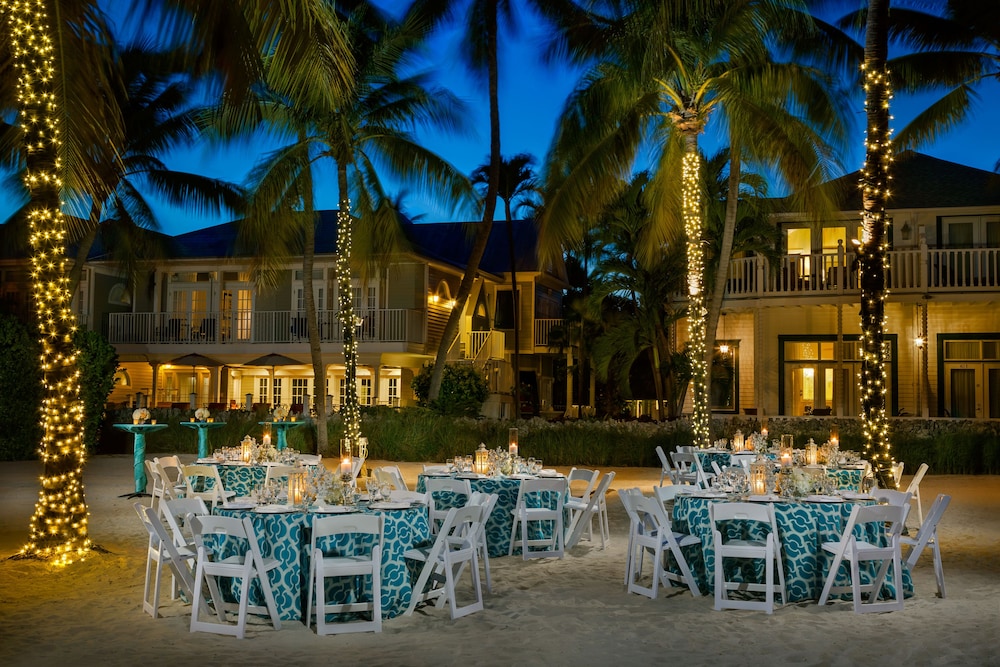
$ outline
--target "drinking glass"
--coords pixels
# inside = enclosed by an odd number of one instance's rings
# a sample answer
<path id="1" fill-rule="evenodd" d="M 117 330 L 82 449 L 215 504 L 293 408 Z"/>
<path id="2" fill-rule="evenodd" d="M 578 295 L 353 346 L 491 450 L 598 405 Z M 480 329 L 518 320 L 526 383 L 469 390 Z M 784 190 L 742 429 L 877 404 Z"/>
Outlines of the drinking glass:
<path id="1" fill-rule="evenodd" d="M 379 486 L 379 491 L 383 500 L 389 502 L 391 498 L 391 494 L 392 488 L 389 483 L 384 481 Z"/>

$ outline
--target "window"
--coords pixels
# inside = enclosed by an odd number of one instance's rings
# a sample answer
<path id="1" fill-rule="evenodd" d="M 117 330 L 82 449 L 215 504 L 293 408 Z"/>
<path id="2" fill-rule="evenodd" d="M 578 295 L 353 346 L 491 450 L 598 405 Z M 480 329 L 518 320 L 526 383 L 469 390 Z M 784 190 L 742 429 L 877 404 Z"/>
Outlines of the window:
<path id="1" fill-rule="evenodd" d="M 302 405 L 308 405 L 309 387 L 309 378 L 291 378 L 291 404 Z"/>
<path id="2" fill-rule="evenodd" d="M 274 404 L 279 405 L 283 404 L 282 395 L 282 378 L 275 377 L 273 381 L 273 390 Z"/>
<path id="3" fill-rule="evenodd" d="M 514 305 L 513 292 L 509 290 L 498 290 L 496 294 L 496 308 L 494 324 L 494 328 L 511 330 L 515 329 Z"/>
<path id="4" fill-rule="evenodd" d="M 834 335 L 817 336 L 779 336 L 779 361 L 781 368 L 779 388 L 779 404 L 782 415 L 807 415 L 817 411 L 854 416 L 860 413 L 860 395 L 859 380 L 861 368 L 861 345 L 857 336 L 847 336 L 839 349 Z M 887 410 L 896 415 L 896 369 L 892 363 L 897 335 L 886 335 L 884 359 L 886 363 L 887 387 Z"/>
<path id="5" fill-rule="evenodd" d="M 269 403 L 269 378 L 265 377 L 263 378 L 258 378 L 258 394 L 259 402 L 264 403 Z"/>
<path id="6" fill-rule="evenodd" d="M 397 406 L 399 403 L 399 378 L 395 377 L 390 377 L 388 380 L 388 404 L 391 406 Z"/>
<path id="7" fill-rule="evenodd" d="M 338 404 L 342 406 L 346 403 L 347 391 L 347 383 L 346 378 L 342 377 L 339 380 L 339 395 Z"/>
<path id="8" fill-rule="evenodd" d="M 710 371 L 710 399 L 712 411 L 738 413 L 739 375 L 739 341 L 725 340 L 718 340 L 717 344 L 727 346 L 724 353 L 721 348 L 716 351 Z"/>
<path id="9" fill-rule="evenodd" d="M 358 379 L 359 387 L 359 405 L 372 406 L 372 379 L 368 377 Z"/>

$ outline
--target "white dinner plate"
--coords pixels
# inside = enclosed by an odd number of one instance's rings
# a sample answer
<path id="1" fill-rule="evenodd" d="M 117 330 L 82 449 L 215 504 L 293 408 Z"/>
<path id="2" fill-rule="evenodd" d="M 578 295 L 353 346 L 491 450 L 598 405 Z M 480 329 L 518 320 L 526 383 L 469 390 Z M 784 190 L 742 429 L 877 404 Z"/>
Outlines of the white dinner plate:
<path id="1" fill-rule="evenodd" d="M 844 498 L 840 496 L 820 495 L 809 495 L 804 499 L 808 502 L 833 503 L 840 503 L 844 502 Z"/>
<path id="2" fill-rule="evenodd" d="M 728 494 L 721 492 L 699 492 L 697 493 L 689 494 L 690 496 L 695 498 L 710 499 L 717 499 L 726 498 Z"/>
<path id="3" fill-rule="evenodd" d="M 763 495 L 749 495 L 747 498 L 748 501 L 753 502 L 778 502 L 781 500 L 780 496 L 773 494 L 765 494 Z"/>
<path id="4" fill-rule="evenodd" d="M 411 504 L 407 502 L 377 502 L 369 504 L 369 508 L 379 510 L 402 510 L 411 508 Z"/>
<path id="5" fill-rule="evenodd" d="M 863 493 L 848 490 L 844 490 L 839 493 L 841 497 L 847 500 L 872 500 L 873 496 L 869 494 Z"/>
<path id="6" fill-rule="evenodd" d="M 533 475 L 525 473 L 518 473 L 510 476 L 510 478 L 515 479 L 524 480 L 529 479 L 533 479 L 537 478 Z"/>
<path id="7" fill-rule="evenodd" d="M 256 504 L 252 502 L 243 502 L 237 501 L 235 502 L 228 502 L 223 504 L 222 507 L 223 509 L 232 510 L 248 510 L 256 508 Z"/>
<path id="8" fill-rule="evenodd" d="M 336 505 L 320 505 L 311 507 L 309 511 L 314 513 L 333 514 L 343 514 L 356 512 L 359 510 L 351 506 Z"/>
<path id="9" fill-rule="evenodd" d="M 485 475 L 477 473 L 463 473 L 456 475 L 456 479 L 466 479 L 473 480 L 485 478 Z"/>
<path id="10" fill-rule="evenodd" d="M 563 475 L 554 469 L 541 469 L 538 474 L 539 477 L 563 477 Z"/>
<path id="11" fill-rule="evenodd" d="M 273 504 L 271 505 L 267 505 L 259 506 L 254 509 L 255 512 L 263 514 L 275 514 L 288 513 L 296 511 L 296 508 L 290 506 Z"/>

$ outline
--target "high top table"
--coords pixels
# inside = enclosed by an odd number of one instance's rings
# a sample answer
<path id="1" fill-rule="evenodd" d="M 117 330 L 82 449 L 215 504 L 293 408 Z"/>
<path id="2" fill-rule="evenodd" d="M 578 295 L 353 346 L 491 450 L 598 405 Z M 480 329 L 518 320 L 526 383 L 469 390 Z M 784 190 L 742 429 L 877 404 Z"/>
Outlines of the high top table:
<path id="1" fill-rule="evenodd" d="M 276 437 L 275 446 L 278 451 L 284 450 L 287 445 L 286 432 L 290 429 L 302 425 L 305 421 L 295 421 L 283 420 L 281 421 L 262 421 L 257 423 L 262 426 L 269 427 L 272 431 L 276 432 Z"/>
<path id="2" fill-rule="evenodd" d="M 181 426 L 197 430 L 198 438 L 198 457 L 203 459 L 208 457 L 208 432 L 210 429 L 224 427 L 226 422 L 189 421 L 187 422 L 180 422 Z"/>
<path id="3" fill-rule="evenodd" d="M 131 498 L 148 495 L 145 492 L 147 481 L 145 470 L 145 434 L 166 428 L 169 424 L 144 424 L 124 423 L 122 424 L 114 424 L 115 428 L 134 434 L 133 445 L 135 492 L 122 496 Z"/>

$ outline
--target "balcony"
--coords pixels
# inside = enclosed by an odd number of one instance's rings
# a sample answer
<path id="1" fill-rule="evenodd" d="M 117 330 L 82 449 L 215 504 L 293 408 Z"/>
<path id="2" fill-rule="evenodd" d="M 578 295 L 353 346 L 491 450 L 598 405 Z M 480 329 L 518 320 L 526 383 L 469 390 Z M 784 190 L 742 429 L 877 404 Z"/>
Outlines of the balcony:
<path id="1" fill-rule="evenodd" d="M 826 296 L 842 294 L 852 295 L 860 293 L 854 252 L 842 252 L 785 256 L 773 271 L 765 258 L 759 256 L 736 259 L 731 262 L 726 297 L 736 299 L 787 296 Z M 892 293 L 904 294 L 991 291 L 1000 290 L 1000 248 L 922 249 L 889 251 L 888 287 Z"/>
<path id="2" fill-rule="evenodd" d="M 298 311 L 245 311 L 235 313 L 209 312 L 188 314 L 168 313 L 109 313 L 106 334 L 109 341 L 115 345 L 137 344 L 216 345 L 278 344 L 308 342 L 308 332 L 305 314 Z M 355 333 L 359 343 L 405 343 L 422 344 L 424 340 L 424 313 L 419 310 L 395 309 L 355 310 L 356 327 Z M 337 311 L 320 311 L 318 321 L 321 343 L 342 343 L 343 337 Z"/>

